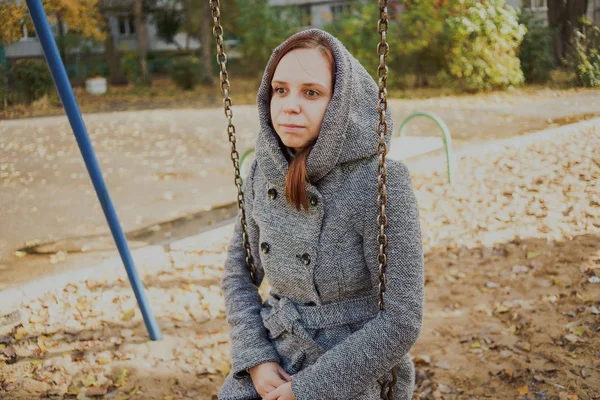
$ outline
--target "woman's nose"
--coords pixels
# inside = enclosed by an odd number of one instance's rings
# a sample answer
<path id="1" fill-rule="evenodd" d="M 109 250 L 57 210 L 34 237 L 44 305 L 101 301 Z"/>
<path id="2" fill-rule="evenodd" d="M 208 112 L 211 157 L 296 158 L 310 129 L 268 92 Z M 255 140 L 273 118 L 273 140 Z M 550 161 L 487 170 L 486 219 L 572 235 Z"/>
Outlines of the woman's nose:
<path id="1" fill-rule="evenodd" d="M 292 96 L 290 95 L 285 99 L 284 104 L 284 111 L 290 113 L 296 113 L 300 112 L 300 103 L 296 96 Z"/>

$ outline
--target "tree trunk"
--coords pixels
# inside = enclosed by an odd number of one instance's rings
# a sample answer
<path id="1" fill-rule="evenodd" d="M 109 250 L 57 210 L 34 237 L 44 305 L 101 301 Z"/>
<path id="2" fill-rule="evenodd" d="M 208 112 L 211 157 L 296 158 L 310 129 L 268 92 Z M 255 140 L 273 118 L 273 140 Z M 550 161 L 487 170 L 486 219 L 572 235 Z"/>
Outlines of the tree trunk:
<path id="1" fill-rule="evenodd" d="M 107 16 L 103 14 L 106 28 L 105 29 L 106 36 L 105 37 L 104 44 L 105 52 L 104 50 L 105 59 L 107 63 L 109 71 L 109 75 L 108 80 L 111 85 L 123 85 L 127 83 L 127 79 L 124 74 L 120 66 L 121 56 L 115 46 L 114 39 L 111 28 L 109 24 L 109 20 Z"/>
<path id="2" fill-rule="evenodd" d="M 147 60 L 148 48 L 148 41 L 144 10 L 143 9 L 143 0 L 134 0 L 133 7 L 136 28 L 137 46 L 140 71 L 140 80 L 143 85 L 151 85 L 151 78 L 149 73 Z"/>
<path id="3" fill-rule="evenodd" d="M 66 56 L 66 48 L 65 37 L 64 26 L 62 18 L 59 14 L 56 15 L 57 19 L 57 25 L 59 37 L 58 43 L 59 51 L 64 65 L 67 63 Z"/>
<path id="4" fill-rule="evenodd" d="M 569 57 L 572 46 L 573 34 L 574 30 L 580 28 L 580 19 L 587 14 L 588 0 L 548 0 L 548 9 L 547 13 L 549 26 L 552 31 L 552 35 L 553 55 L 558 65 L 563 65 L 563 60 Z"/>
<path id="5" fill-rule="evenodd" d="M 213 85 L 214 81 L 212 71 L 212 66 L 213 56 L 211 51 L 212 47 L 211 45 L 213 40 L 212 29 L 212 14 L 209 2 L 205 0 L 206 1 L 202 1 L 203 13 L 203 18 L 200 27 L 200 39 L 202 56 L 203 70 L 202 85 Z"/>

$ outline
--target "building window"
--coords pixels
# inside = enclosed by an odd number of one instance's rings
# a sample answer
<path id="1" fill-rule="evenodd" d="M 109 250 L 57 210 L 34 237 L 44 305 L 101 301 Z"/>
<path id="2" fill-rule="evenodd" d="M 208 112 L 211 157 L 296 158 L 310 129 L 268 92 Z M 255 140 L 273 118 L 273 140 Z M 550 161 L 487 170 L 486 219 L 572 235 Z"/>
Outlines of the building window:
<path id="1" fill-rule="evenodd" d="M 310 5 L 302 5 L 299 7 L 300 13 L 300 22 L 302 26 L 311 26 L 312 24 L 312 20 L 311 9 Z"/>
<path id="2" fill-rule="evenodd" d="M 127 36 L 134 35 L 135 33 L 135 24 L 134 17 L 130 15 L 126 16 L 119 16 L 118 18 L 118 22 L 119 36 Z"/>
<path id="3" fill-rule="evenodd" d="M 349 4 L 341 4 L 337 5 L 332 5 L 330 9 L 331 9 L 331 12 L 333 20 L 337 20 L 345 13 L 349 13 L 351 10 L 351 5 Z"/>
<path id="4" fill-rule="evenodd" d="M 534 10 L 547 10 L 547 0 L 524 0 L 523 3 L 524 8 L 528 8 Z"/>

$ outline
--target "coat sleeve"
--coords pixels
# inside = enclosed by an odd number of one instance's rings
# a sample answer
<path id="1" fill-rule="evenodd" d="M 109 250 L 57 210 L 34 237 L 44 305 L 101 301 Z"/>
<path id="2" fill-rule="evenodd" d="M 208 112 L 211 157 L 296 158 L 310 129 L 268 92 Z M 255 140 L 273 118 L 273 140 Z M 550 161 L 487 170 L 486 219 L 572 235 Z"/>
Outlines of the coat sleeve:
<path id="1" fill-rule="evenodd" d="M 265 362 L 271 361 L 279 363 L 280 357 L 269 339 L 260 314 L 262 300 L 257 287 L 252 281 L 246 263 L 246 252 L 244 248 L 241 224 L 241 214 L 238 210 L 238 216 L 234 229 L 233 235 L 228 248 L 221 285 L 225 303 L 226 315 L 226 320 L 230 328 L 231 352 L 233 377 L 239 379 L 248 374 L 246 369 Z M 252 252 L 259 286 L 264 277 L 264 272 L 260 263 L 257 241 L 258 229 L 252 219 L 253 189 L 253 179 L 256 168 L 256 160 L 252 165 L 244 187 L 246 216 Z"/>
<path id="2" fill-rule="evenodd" d="M 386 290 L 384 294 L 384 310 L 340 343 L 325 353 L 313 364 L 293 375 L 292 390 L 297 400 L 320 399 L 342 399 L 351 398 L 363 391 L 368 384 L 388 372 L 412 347 L 420 334 L 424 301 L 424 264 L 418 208 L 408 167 L 398 162 L 388 162 L 387 193 L 387 203 L 386 212 L 388 223 L 386 230 L 388 241 L 387 249 Z M 379 227 L 376 221 L 379 209 L 376 200 L 377 188 L 372 185 L 368 185 L 375 193 L 364 194 L 371 201 L 365 206 L 363 236 L 363 251 L 374 285 L 377 285 L 379 248 L 377 242 Z"/>

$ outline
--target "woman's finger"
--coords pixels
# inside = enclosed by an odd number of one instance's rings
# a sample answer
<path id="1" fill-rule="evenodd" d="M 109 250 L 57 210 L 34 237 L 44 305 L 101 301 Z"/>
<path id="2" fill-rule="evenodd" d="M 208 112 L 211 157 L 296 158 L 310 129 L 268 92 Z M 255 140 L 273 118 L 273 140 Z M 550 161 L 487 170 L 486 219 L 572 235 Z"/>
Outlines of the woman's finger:
<path id="1" fill-rule="evenodd" d="M 267 395 L 263 397 L 263 400 L 278 400 L 279 398 L 279 391 L 280 390 L 276 389 L 267 394 Z"/>
<path id="2" fill-rule="evenodd" d="M 292 380 L 291 376 L 285 371 L 286 370 L 280 369 L 280 375 L 282 378 L 288 382 L 290 382 Z"/>

